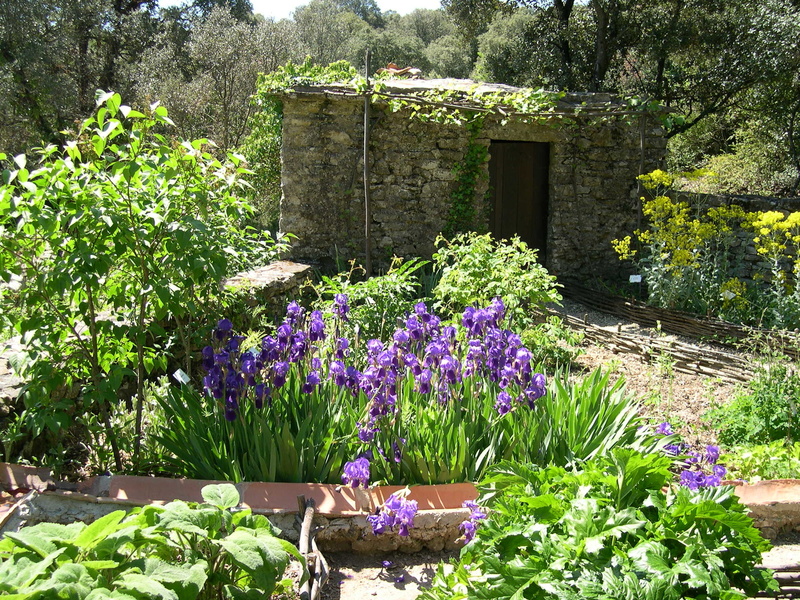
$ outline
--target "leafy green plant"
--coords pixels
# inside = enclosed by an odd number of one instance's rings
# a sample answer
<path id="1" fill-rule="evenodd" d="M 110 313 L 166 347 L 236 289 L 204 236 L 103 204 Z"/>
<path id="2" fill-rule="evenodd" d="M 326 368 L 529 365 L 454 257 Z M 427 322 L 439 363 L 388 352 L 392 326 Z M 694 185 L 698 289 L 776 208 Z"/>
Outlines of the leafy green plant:
<path id="1" fill-rule="evenodd" d="M 365 340 L 375 338 L 384 340 L 395 330 L 398 318 L 411 311 L 421 287 L 420 276 L 421 271 L 429 262 L 418 259 L 404 260 L 395 256 L 385 274 L 364 279 L 364 268 L 352 261 L 349 272 L 343 272 L 333 276 L 322 276 L 319 284 L 313 287 L 320 300 L 314 306 L 320 310 L 328 309 L 337 294 L 347 294 L 350 310 L 348 322 L 342 324 L 341 335 L 357 336 Z"/>
<path id="2" fill-rule="evenodd" d="M 191 356 L 194 334 L 207 326 L 206 315 L 220 295 L 219 282 L 249 259 L 258 264 L 268 261 L 276 249 L 271 240 L 244 230 L 240 224 L 252 209 L 237 195 L 244 173 L 239 156 L 229 155 L 224 162 L 213 158 L 208 140 L 177 141 L 162 133 L 172 125 L 165 108 L 154 104 L 146 114 L 124 106 L 118 94 L 100 93 L 96 112 L 81 125 L 78 137 L 59 149 L 52 145 L 38 151 L 36 157 L 15 156 L 3 172 L 0 187 L 0 272 L 7 282 L 14 273 L 25 281 L 13 300 L 25 311 L 8 314 L 17 315 L 13 325 L 28 347 L 30 359 L 24 369 L 27 414 L 32 432 L 49 429 L 56 435 L 87 413 L 98 413 L 118 471 L 123 469 L 123 454 L 109 416 L 109 407 L 117 402 L 123 379 L 136 378 L 136 393 L 133 447 L 125 450 L 137 464 L 141 441 L 145 380 L 149 373 L 165 368 L 167 357 L 180 346 L 185 357 Z M 79 402 L 53 402 L 53 391 L 79 386 Z M 164 327 L 169 323 L 177 333 L 168 334 Z"/>
<path id="3" fill-rule="evenodd" d="M 175 475 L 203 479 L 221 479 L 235 481 L 263 481 L 339 483 L 345 461 L 354 453 L 358 440 L 354 437 L 361 401 L 354 402 L 346 389 L 332 396 L 327 389 L 308 394 L 300 393 L 306 377 L 294 369 L 287 377 L 287 382 L 273 397 L 268 407 L 258 407 L 253 401 L 241 401 L 235 420 L 226 419 L 226 406 L 207 394 L 202 394 L 189 387 L 173 388 L 159 400 L 168 419 L 167 426 L 154 437 L 172 456 L 166 460 Z"/>
<path id="4" fill-rule="evenodd" d="M 162 507 L 151 505 L 131 512 L 115 511 L 88 525 L 78 522 L 68 525 L 43 523 L 6 534 L 0 542 L 0 593 L 16 599 L 69 598 L 96 600 L 102 598 L 157 598 L 168 600 L 234 599 L 260 597 L 291 588 L 291 580 L 282 578 L 291 557 L 305 565 L 304 559 L 293 545 L 277 537 L 278 532 L 263 515 L 252 515 L 250 509 L 232 510 L 239 505 L 239 493 L 232 484 L 208 485 L 202 489 L 203 504 L 174 501 Z"/>
<path id="5" fill-rule="evenodd" d="M 580 346 L 583 339 L 583 334 L 570 328 L 564 324 L 560 317 L 551 314 L 544 321 L 526 329 L 521 333 L 521 337 L 526 346 L 532 349 L 534 363 L 544 365 L 548 370 L 568 368 L 583 351 Z"/>
<path id="6" fill-rule="evenodd" d="M 773 361 L 763 365 L 746 387 L 737 391 L 733 399 L 728 403 L 708 411 L 705 416 L 705 420 L 718 430 L 718 440 L 726 447 L 763 444 L 778 440 L 790 442 L 795 441 L 799 423 L 798 408 L 798 398 L 800 398 L 800 376 L 789 363 L 781 361 Z"/>
<path id="7" fill-rule="evenodd" d="M 728 475 L 730 479 L 740 479 L 751 482 L 775 479 L 800 479 L 800 442 L 787 443 L 783 440 L 776 440 L 768 444 L 751 446 L 739 446 L 731 448 L 728 452 L 722 455 L 720 460 L 728 466 Z"/>
<path id="8" fill-rule="evenodd" d="M 492 468 L 480 487 L 489 515 L 478 528 L 476 538 L 465 546 L 454 568 L 439 567 L 431 588 L 420 595 L 421 600 L 479 598 L 483 599 L 560 598 L 670 600 L 693 597 L 743 600 L 762 590 L 778 590 L 770 571 L 754 567 L 770 546 L 755 529 L 745 507 L 738 503 L 732 487 L 709 487 L 696 492 L 684 487 L 664 489 L 670 482 L 670 457 L 640 454 L 630 449 L 614 449 L 608 456 L 583 463 L 581 470 L 569 471 L 559 467 L 531 467 L 514 463 L 502 463 Z"/>
<path id="9" fill-rule="evenodd" d="M 441 277 L 433 292 L 436 308 L 448 314 L 457 314 L 467 306 L 473 305 L 486 306 L 496 297 L 501 297 L 506 305 L 509 326 L 520 331 L 533 324 L 535 313 L 540 310 L 549 302 L 561 302 L 555 279 L 537 260 L 536 250 L 530 248 L 516 236 L 510 240 L 495 241 L 490 234 L 463 233 L 450 240 L 439 237 L 436 242 L 437 250 L 433 257 L 435 266 L 441 273 Z"/>

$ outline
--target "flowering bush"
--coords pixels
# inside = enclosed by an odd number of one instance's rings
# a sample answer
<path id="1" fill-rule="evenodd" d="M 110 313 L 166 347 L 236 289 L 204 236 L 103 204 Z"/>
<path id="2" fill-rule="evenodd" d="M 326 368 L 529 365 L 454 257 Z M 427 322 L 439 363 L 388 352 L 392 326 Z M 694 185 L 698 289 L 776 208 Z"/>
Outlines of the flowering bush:
<path id="1" fill-rule="evenodd" d="M 661 170 L 640 177 L 645 187 L 654 194 L 650 199 L 642 198 L 642 211 L 647 220 L 647 227 L 611 243 L 621 259 L 631 260 L 647 282 L 648 302 L 656 306 L 679 309 L 748 324 L 793 328 L 800 323 L 800 254 L 800 212 L 786 214 L 778 211 L 748 212 L 736 205 L 706 208 L 675 199 L 667 194 L 674 178 Z M 763 260 L 747 281 L 741 278 L 747 268 L 745 259 L 747 248 L 752 248 Z"/>

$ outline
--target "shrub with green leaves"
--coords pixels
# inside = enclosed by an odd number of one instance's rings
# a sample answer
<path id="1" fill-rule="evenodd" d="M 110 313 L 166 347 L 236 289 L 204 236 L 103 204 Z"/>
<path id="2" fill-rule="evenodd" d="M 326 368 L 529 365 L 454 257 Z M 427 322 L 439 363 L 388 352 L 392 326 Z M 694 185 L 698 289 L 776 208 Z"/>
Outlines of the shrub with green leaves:
<path id="1" fill-rule="evenodd" d="M 561 297 L 557 290 L 556 279 L 537 261 L 537 251 L 529 247 L 516 236 L 510 240 L 495 241 L 490 234 L 463 233 L 450 240 L 439 237 L 436 242 L 437 250 L 433 257 L 435 268 L 440 271 L 441 277 L 433 292 L 436 308 L 448 315 L 458 314 L 467 306 L 486 306 L 496 297 L 501 297 L 506 305 L 509 327 L 520 331 L 533 324 L 536 315 L 549 302 L 560 303 Z"/>
<path id="2" fill-rule="evenodd" d="M 764 540 L 729 486 L 704 488 L 696 492 L 684 487 L 664 488 L 670 484 L 670 457 L 640 454 L 630 449 L 614 449 L 607 458 L 591 460 L 574 472 L 557 467 L 530 467 L 514 463 L 503 463 L 493 467 L 481 485 L 482 503 L 489 509 L 488 518 L 480 522 L 475 539 L 465 546 L 453 570 L 440 565 L 430 590 L 421 593 L 421 600 L 582 598 L 588 600 L 677 600 L 684 598 L 743 600 L 762 591 L 778 589 L 770 571 L 754 567 L 771 544 Z"/>
<path id="3" fill-rule="evenodd" d="M 339 334 L 351 336 L 366 340 L 374 338 L 385 340 L 395 331 L 397 319 L 412 311 L 421 287 L 420 272 L 429 262 L 418 259 L 404 260 L 394 256 L 387 273 L 363 279 L 364 269 L 352 262 L 350 272 L 343 272 L 333 276 L 321 276 L 321 282 L 313 287 L 319 299 L 314 308 L 325 311 L 329 306 L 338 293 L 347 295 L 349 303 L 349 319 Z"/>
<path id="4" fill-rule="evenodd" d="M 800 441 L 790 444 L 781 439 L 768 444 L 752 446 L 740 446 L 732 448 L 726 453 L 722 455 L 720 460 L 727 466 L 729 479 L 740 479 L 750 482 L 778 479 L 800 479 Z"/>
<path id="5" fill-rule="evenodd" d="M 778 440 L 795 441 L 800 423 L 798 400 L 800 396 L 800 376 L 788 362 L 774 361 L 769 364 L 762 366 L 745 388 L 738 390 L 731 401 L 706 413 L 705 418 L 718 432 L 719 442 L 725 447 L 765 444 Z"/>
<path id="6" fill-rule="evenodd" d="M 0 184 L 0 275 L 6 282 L 15 274 L 24 282 L 16 294 L 2 297 L 22 310 L 4 312 L 14 319 L 12 326 L 23 337 L 31 358 L 24 368 L 25 427 L 33 436 L 48 430 L 57 438 L 85 414 L 98 414 L 103 430 L 83 422 L 94 434 L 93 444 L 103 439 L 112 446 L 115 470 L 123 470 L 123 454 L 138 458 L 145 380 L 150 372 L 164 368 L 170 355 L 190 356 L 195 335 L 209 326 L 208 313 L 219 305 L 221 280 L 251 260 L 251 266 L 268 262 L 279 248 L 271 240 L 243 228 L 242 223 L 252 210 L 238 195 L 245 172 L 240 157 L 230 154 L 223 161 L 214 157 L 209 140 L 180 141 L 167 136 L 171 123 L 165 108 L 155 104 L 145 114 L 123 104 L 118 93 L 100 93 L 96 112 L 82 124 L 77 137 L 62 148 L 51 146 L 6 161 Z M 117 403 L 123 380 L 134 376 L 137 385 L 134 448 L 119 448 L 108 409 Z M 65 392 L 74 386 L 79 390 L 77 401 Z M 164 329 L 168 322 L 175 327 L 172 335 Z"/>
<path id="7" fill-rule="evenodd" d="M 274 592 L 290 590 L 293 583 L 283 575 L 292 557 L 305 565 L 304 559 L 293 545 L 277 537 L 278 532 L 263 515 L 252 515 L 250 509 L 234 510 L 239 504 L 239 493 L 232 484 L 208 485 L 202 489 L 203 505 L 174 500 L 162 507 L 153 505 L 135 509 L 130 513 L 115 511 L 87 525 L 79 522 L 68 525 L 43 523 L 5 534 L 0 543 L 0 594 L 16 599 L 67 598 L 82 600 L 119 599 L 206 600 L 266 597 Z"/>

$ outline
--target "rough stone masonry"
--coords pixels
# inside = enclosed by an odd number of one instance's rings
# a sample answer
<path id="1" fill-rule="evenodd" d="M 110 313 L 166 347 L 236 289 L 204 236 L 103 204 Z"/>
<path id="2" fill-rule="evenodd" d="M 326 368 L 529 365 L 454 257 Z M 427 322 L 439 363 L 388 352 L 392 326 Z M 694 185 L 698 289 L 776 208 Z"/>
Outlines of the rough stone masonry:
<path id="1" fill-rule="evenodd" d="M 490 117 L 475 142 L 489 147 L 491 140 L 549 142 L 547 268 L 557 276 L 614 276 L 622 268 L 610 241 L 628 234 L 639 225 L 639 207 L 636 177 L 661 166 L 667 146 L 660 123 L 653 115 L 629 113 L 609 118 L 549 117 L 544 124 L 528 124 L 512 118 L 504 126 L 497 117 Z M 299 88 L 283 96 L 283 118 L 281 230 L 297 235 L 292 257 L 330 267 L 353 257 L 363 262 L 365 254 L 363 162 L 363 124 L 364 98 L 331 86 Z M 392 255 L 430 257 L 434 250 L 434 240 L 445 225 L 456 180 L 453 167 L 463 160 L 470 138 L 465 127 L 409 119 L 408 111 L 391 112 L 384 106 L 373 104 L 368 158 L 370 166 L 372 261 L 385 266 Z M 563 113 L 579 108 L 584 114 L 617 113 L 626 107 L 606 94 L 569 95 L 559 106 Z M 465 80 L 400 80 L 391 82 L 387 91 L 405 94 L 429 87 L 468 89 L 477 85 Z M 487 160 L 475 189 L 476 218 L 474 229 L 489 230 L 485 205 L 489 183 Z M 481 84 L 488 91 L 516 91 L 511 87 Z"/>

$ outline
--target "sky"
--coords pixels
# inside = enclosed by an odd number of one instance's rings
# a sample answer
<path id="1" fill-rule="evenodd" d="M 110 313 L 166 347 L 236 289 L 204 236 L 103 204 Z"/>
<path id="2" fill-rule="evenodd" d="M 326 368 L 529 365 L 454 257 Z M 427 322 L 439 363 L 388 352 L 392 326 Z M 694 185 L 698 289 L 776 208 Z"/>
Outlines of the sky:
<path id="1" fill-rule="evenodd" d="M 268 18 L 271 17 L 277 20 L 284 18 L 290 18 L 292 13 L 297 7 L 307 4 L 311 0 L 251 0 L 255 13 L 259 13 Z M 382 12 L 394 11 L 400 14 L 407 14 L 418 8 L 437 9 L 441 6 L 440 0 L 377 0 L 377 4 Z M 159 4 L 163 7 L 176 5 L 181 3 L 185 0 L 160 0 Z"/>

